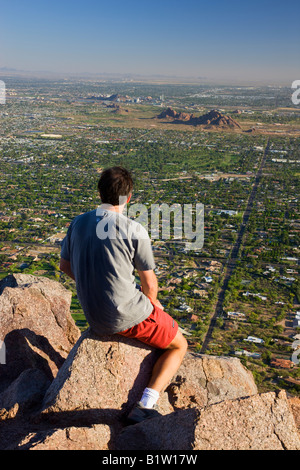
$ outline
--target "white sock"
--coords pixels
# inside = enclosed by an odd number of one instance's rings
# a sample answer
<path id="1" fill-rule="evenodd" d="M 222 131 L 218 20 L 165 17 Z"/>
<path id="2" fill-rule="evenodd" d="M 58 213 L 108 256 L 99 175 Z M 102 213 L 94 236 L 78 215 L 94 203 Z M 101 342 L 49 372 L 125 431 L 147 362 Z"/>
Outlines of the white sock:
<path id="1" fill-rule="evenodd" d="M 159 392 L 156 391 L 156 390 L 149 388 L 145 388 L 141 400 L 140 400 L 142 404 L 145 408 L 151 409 L 155 405 L 158 400 L 159 396 Z"/>

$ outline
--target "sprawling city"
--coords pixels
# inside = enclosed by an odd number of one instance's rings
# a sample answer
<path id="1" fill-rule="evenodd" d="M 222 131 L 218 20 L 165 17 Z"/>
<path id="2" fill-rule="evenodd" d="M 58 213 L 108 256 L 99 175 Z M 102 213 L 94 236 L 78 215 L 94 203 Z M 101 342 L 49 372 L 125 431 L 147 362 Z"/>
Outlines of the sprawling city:
<path id="1" fill-rule="evenodd" d="M 100 464 L 138 469 L 163 465 L 203 465 L 203 450 L 300 450 L 300 137 L 299 0 L 205 1 L 75 0 L 16 0 L 1 3 L 0 54 L 0 450 L 97 450 Z"/>
<path id="2" fill-rule="evenodd" d="M 237 357 L 252 372 L 260 392 L 283 389 L 296 396 L 300 389 L 300 370 L 299 366 L 300 326 L 299 243 L 300 108 L 293 104 L 291 88 L 280 86 L 228 86 L 186 83 L 171 83 L 124 80 L 120 81 L 31 78 L 9 75 L 1 77 L 6 86 L 6 102 L 0 106 L 0 232 L 1 279 L 11 273 L 27 273 L 56 280 L 72 292 L 71 314 L 82 332 L 88 327 L 76 294 L 75 282 L 59 270 L 61 243 L 73 218 L 100 205 L 97 183 L 102 169 L 115 165 L 122 165 L 131 171 L 134 179 L 134 189 L 131 204 L 140 203 L 150 208 L 154 204 L 204 204 L 204 242 L 201 249 L 186 250 L 185 239 L 153 237 L 152 244 L 156 265 L 155 272 L 159 282 L 159 299 L 166 311 L 176 318 L 188 341 L 190 350 L 208 355 Z"/>

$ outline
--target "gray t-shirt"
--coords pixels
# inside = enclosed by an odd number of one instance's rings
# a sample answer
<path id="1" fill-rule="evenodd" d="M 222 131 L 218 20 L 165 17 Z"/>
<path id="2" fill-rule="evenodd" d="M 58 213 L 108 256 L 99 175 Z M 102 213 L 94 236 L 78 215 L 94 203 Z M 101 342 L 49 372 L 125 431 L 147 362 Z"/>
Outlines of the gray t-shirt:
<path id="1" fill-rule="evenodd" d="M 80 215 L 72 220 L 62 244 L 61 251 L 61 257 L 69 261 L 76 281 L 77 294 L 87 320 L 92 329 L 100 335 L 117 333 L 125 330 L 145 320 L 152 312 L 153 306 L 148 298 L 141 291 L 135 280 L 134 268 L 141 271 L 152 270 L 155 266 L 151 244 L 147 231 L 138 223 L 118 213 L 100 208 Z"/>

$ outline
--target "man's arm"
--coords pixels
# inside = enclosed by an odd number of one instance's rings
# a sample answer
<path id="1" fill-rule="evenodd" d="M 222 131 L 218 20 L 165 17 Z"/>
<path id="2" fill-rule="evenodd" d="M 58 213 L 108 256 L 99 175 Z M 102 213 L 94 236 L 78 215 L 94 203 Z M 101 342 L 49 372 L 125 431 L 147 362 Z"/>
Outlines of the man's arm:
<path id="1" fill-rule="evenodd" d="M 154 305 L 156 305 L 161 308 L 163 308 L 158 299 L 157 300 L 158 288 L 158 283 L 157 278 L 153 270 L 149 270 L 147 271 L 138 271 L 141 283 L 142 291 L 151 301 Z"/>
<path id="2" fill-rule="evenodd" d="M 70 261 L 66 260 L 63 258 L 61 258 L 60 261 L 60 270 L 62 271 L 74 280 L 75 280 L 74 274 L 73 273 L 71 269 Z"/>

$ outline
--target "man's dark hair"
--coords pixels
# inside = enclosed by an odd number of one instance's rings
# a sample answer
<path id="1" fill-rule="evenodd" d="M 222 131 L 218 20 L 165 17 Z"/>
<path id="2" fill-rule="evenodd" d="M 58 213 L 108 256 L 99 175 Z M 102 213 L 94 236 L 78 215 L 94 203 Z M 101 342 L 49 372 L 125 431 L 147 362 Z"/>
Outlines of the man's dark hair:
<path id="1" fill-rule="evenodd" d="M 107 203 L 115 206 L 120 204 L 120 197 L 124 196 L 128 197 L 132 191 L 133 187 L 133 181 L 130 172 L 124 168 L 119 166 L 115 166 L 104 170 L 102 173 L 98 182 L 98 188 L 100 195 L 102 203 Z"/>

